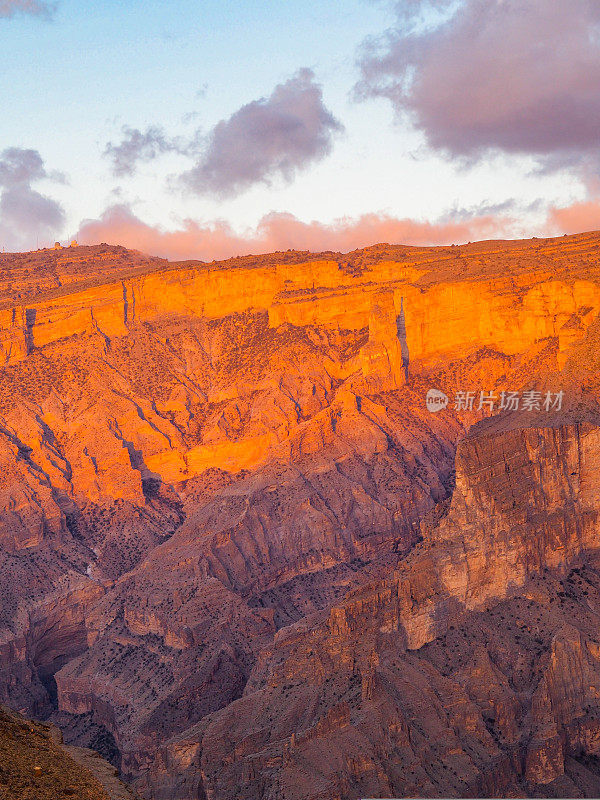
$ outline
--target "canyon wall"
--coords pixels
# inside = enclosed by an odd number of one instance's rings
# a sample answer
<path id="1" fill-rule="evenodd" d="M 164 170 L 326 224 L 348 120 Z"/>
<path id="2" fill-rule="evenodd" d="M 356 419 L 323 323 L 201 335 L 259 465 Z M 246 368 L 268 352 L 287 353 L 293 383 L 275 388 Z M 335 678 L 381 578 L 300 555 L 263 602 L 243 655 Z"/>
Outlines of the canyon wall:
<path id="1" fill-rule="evenodd" d="M 242 698 L 175 738 L 162 751 L 150 774 L 158 798 L 203 796 L 210 800 L 233 798 L 241 785 L 255 798 L 268 798 L 271 786 L 284 798 L 343 798 L 403 796 L 593 796 L 599 785 L 595 765 L 599 751 L 598 720 L 600 557 L 598 522 L 600 416 L 551 424 L 511 418 L 489 435 L 489 424 L 478 425 L 458 448 L 456 488 L 447 516 L 423 534 L 423 539 L 390 577 L 356 589 L 328 611 L 281 630 L 259 656 Z"/>
<path id="2" fill-rule="evenodd" d="M 152 800 L 233 800 L 246 785 L 257 800 L 352 800 L 364 796 L 432 796 L 597 796 L 600 786 L 597 764 L 598 541 L 600 364 L 600 234 L 562 239 L 477 243 L 456 248 L 411 248 L 383 245 L 350 254 L 285 253 L 236 259 L 220 264 L 168 264 L 104 245 L 56 255 L 44 253 L 0 257 L 18 283 L 3 288 L 0 329 L 4 360 L 0 381 L 0 702 L 59 723 L 70 742 L 99 749 Z M 564 391 L 564 406 L 553 413 L 455 408 L 455 391 Z M 424 399 L 432 386 L 449 395 L 449 405 L 431 414 Z"/>
<path id="3" fill-rule="evenodd" d="M 6 364 L 25 357 L 28 351 L 73 336 L 87 335 L 98 332 L 109 339 L 126 335 L 129 324 L 148 323 L 173 315 L 213 319 L 252 309 L 268 311 L 270 326 L 276 328 L 286 322 L 298 327 L 310 325 L 351 330 L 366 329 L 374 305 L 382 290 L 392 294 L 397 317 L 403 311 L 406 329 L 406 341 L 410 359 L 421 360 L 467 352 L 477 346 L 489 346 L 510 354 L 523 351 L 545 337 L 559 337 L 562 351 L 579 338 L 600 309 L 600 287 L 596 281 L 569 276 L 562 280 L 553 279 L 551 271 L 464 282 L 459 275 L 447 283 L 428 285 L 423 279 L 431 280 L 431 270 L 412 266 L 399 262 L 381 262 L 367 268 L 356 276 L 347 274 L 336 261 L 309 261 L 299 264 L 264 267 L 213 267 L 204 265 L 193 268 L 160 271 L 67 294 L 48 300 L 13 306 L 0 312 L 0 352 Z"/>

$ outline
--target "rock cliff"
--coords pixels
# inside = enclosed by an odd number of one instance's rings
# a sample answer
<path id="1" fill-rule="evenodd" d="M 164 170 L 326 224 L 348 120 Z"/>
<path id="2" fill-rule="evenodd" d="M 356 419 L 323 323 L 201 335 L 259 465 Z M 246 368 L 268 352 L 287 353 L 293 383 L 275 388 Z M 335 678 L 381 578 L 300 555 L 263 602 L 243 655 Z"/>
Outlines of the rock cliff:
<path id="1" fill-rule="evenodd" d="M 597 665 L 599 450 L 600 233 L 549 240 L 477 243 L 453 248 L 415 248 L 381 245 L 351 254 L 290 252 L 210 264 L 173 264 L 108 246 L 0 256 L 4 285 L 0 313 L 0 551 L 0 700 L 20 711 L 56 721 L 70 743 L 99 749 L 149 798 L 232 800 L 243 790 L 258 800 L 415 796 L 590 796 L 599 791 Z M 533 410 L 502 411 L 483 402 L 480 393 L 539 392 Z M 424 403 L 429 388 L 447 393 L 448 407 L 432 414 Z M 546 392 L 565 394 L 560 408 L 543 409 Z M 455 393 L 471 392 L 471 404 L 456 408 Z"/>
<path id="2" fill-rule="evenodd" d="M 281 630 L 257 660 L 242 697 L 171 741 L 162 751 L 153 773 L 167 772 L 181 796 L 193 797 L 199 786 L 206 798 L 234 798 L 240 785 L 252 796 L 292 798 L 416 796 L 593 796 L 599 790 L 597 688 L 600 675 L 598 509 L 599 415 L 591 419 L 537 428 L 509 419 L 492 435 L 485 424 L 476 427 L 458 449 L 456 489 L 447 516 L 430 530 L 390 576 L 348 593 L 342 603 Z"/>

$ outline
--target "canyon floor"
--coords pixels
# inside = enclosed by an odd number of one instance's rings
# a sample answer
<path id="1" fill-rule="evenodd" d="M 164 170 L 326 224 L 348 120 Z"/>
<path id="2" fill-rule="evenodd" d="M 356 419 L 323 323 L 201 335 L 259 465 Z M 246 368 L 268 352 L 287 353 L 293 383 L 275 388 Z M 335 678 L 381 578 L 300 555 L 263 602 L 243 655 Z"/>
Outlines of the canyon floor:
<path id="1" fill-rule="evenodd" d="M 37 736 L 58 726 L 67 746 L 96 750 L 146 800 L 357 800 L 362 797 L 600 797 L 600 232 L 574 236 L 429 248 L 380 245 L 348 254 L 287 252 L 215 262 L 172 263 L 106 244 L 0 256 L 0 702 L 47 727 L 0 712 L 0 756 L 19 726 Z M 425 401 L 430 388 L 445 394 L 448 404 L 433 413 Z"/>

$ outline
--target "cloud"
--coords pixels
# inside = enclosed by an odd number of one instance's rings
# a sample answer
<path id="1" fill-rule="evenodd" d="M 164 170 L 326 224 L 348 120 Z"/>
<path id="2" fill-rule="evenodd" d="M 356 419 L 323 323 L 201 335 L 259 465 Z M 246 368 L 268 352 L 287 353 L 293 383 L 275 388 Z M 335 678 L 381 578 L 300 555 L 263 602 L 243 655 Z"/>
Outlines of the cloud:
<path id="1" fill-rule="evenodd" d="M 33 189 L 31 184 L 44 179 L 52 179 L 45 170 L 44 163 L 39 153 L 32 149 L 9 148 L 0 153 L 0 245 L 5 249 L 21 250 L 33 247 L 35 237 L 47 239 L 63 226 L 65 218 L 63 210 L 57 202 Z"/>
<path id="2" fill-rule="evenodd" d="M 471 217 L 458 213 L 433 223 L 397 218 L 381 214 L 367 214 L 355 219 L 343 218 L 329 225 L 314 221 L 306 223 L 287 213 L 272 213 L 263 217 L 255 229 L 238 234 L 223 220 L 202 224 L 188 219 L 179 230 L 169 231 L 143 223 L 126 205 L 114 205 L 106 210 L 100 219 L 84 221 L 79 231 L 78 239 L 83 245 L 104 242 L 122 245 L 148 253 L 174 259 L 197 259 L 207 261 L 239 255 L 264 253 L 289 249 L 319 251 L 331 250 L 344 252 L 382 242 L 412 244 L 446 244 L 508 235 L 513 227 L 513 220 L 491 214 Z"/>
<path id="3" fill-rule="evenodd" d="M 46 177 L 44 164 L 39 152 L 31 149 L 27 150 L 14 147 L 4 150 L 0 157 L 0 186 L 7 189 L 40 180 Z"/>
<path id="4" fill-rule="evenodd" d="M 289 182 L 297 172 L 326 157 L 332 150 L 334 134 L 343 130 L 343 126 L 324 105 L 320 86 L 315 83 L 313 71 L 303 69 L 284 83 L 277 85 L 269 97 L 254 101 L 243 106 L 227 119 L 219 122 L 208 135 L 204 151 L 196 165 L 182 176 L 184 184 L 196 194 L 232 197 L 258 183 L 269 184 L 277 177 Z"/>
<path id="5" fill-rule="evenodd" d="M 552 168 L 594 161 L 597 168 L 600 139 L 600 4 L 595 0 L 569 0 L 568 4 L 546 0 L 462 0 L 456 5 L 444 0 L 432 3 L 407 0 L 397 5 L 402 14 L 395 29 L 387 31 L 383 37 L 365 42 L 360 61 L 362 77 L 355 90 L 358 98 L 387 97 L 401 117 L 406 115 L 423 134 L 431 147 L 462 159 L 476 159 L 492 151 L 533 155 Z M 427 12 L 438 11 L 437 24 L 427 25 Z"/>
<path id="6" fill-rule="evenodd" d="M 138 162 L 147 162 L 153 160 L 161 154 L 168 152 L 186 152 L 187 148 L 180 140 L 168 138 L 160 126 L 149 126 L 144 133 L 138 129 L 125 126 L 122 130 L 123 138 L 119 144 L 108 143 L 103 154 L 112 160 L 112 170 L 114 175 L 119 177 L 135 175 Z"/>
<path id="7" fill-rule="evenodd" d="M 600 197 L 594 197 L 562 207 L 554 206 L 549 208 L 547 224 L 549 231 L 569 234 L 596 230 L 600 230 Z"/>
<path id="8" fill-rule="evenodd" d="M 113 174 L 118 177 L 134 175 L 140 162 L 150 162 L 164 153 L 173 152 L 194 158 L 197 163 L 179 177 L 183 186 L 197 194 L 225 198 L 234 196 L 259 183 L 270 185 L 276 177 L 290 183 L 298 171 L 326 157 L 332 151 L 334 135 L 342 131 L 343 126 L 324 105 L 320 86 L 316 84 L 312 70 L 303 69 L 287 81 L 276 86 L 270 96 L 246 104 L 227 119 L 221 121 L 206 135 L 199 129 L 189 139 L 168 137 L 161 126 L 149 126 L 145 131 L 127 126 L 122 128 L 123 137 L 119 143 L 108 142 L 103 154 L 111 160 Z M 186 115 L 187 122 L 192 115 Z"/>
<path id="9" fill-rule="evenodd" d="M 56 3 L 43 2 L 43 0 L 0 0 L 0 18 L 10 18 L 19 13 L 42 17 L 46 18 L 50 18 L 56 9 Z"/>

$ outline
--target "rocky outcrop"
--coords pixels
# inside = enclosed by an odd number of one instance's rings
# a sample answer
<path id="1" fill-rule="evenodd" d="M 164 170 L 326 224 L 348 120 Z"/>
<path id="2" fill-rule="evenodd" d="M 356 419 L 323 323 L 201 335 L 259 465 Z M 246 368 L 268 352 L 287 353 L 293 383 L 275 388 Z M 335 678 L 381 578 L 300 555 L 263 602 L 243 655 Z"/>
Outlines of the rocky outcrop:
<path id="1" fill-rule="evenodd" d="M 469 260 L 456 248 L 396 248 L 395 260 L 368 258 L 365 266 L 348 272 L 346 261 L 305 257 L 300 263 L 275 262 L 261 267 L 259 258 L 233 265 L 179 265 L 176 270 L 163 262 L 121 267 L 122 280 L 102 283 L 92 267 L 86 280 L 44 291 L 21 304 L 6 299 L 0 334 L 0 349 L 7 363 L 22 359 L 33 349 L 72 337 L 98 335 L 108 340 L 126 335 L 129 325 L 157 322 L 173 315 L 210 320 L 252 309 L 267 312 L 271 329 L 286 323 L 299 327 L 311 326 L 358 331 L 376 323 L 371 310 L 381 306 L 381 296 L 393 296 L 396 314 L 405 313 L 407 348 L 412 359 L 428 359 L 455 354 L 464 355 L 475 347 L 489 346 L 510 354 L 522 352 L 546 337 L 558 337 L 561 354 L 582 337 L 600 309 L 599 277 L 594 268 L 577 266 L 596 245 L 594 233 L 562 240 L 533 240 L 525 250 L 522 243 L 501 243 L 495 253 L 484 245 L 465 248 Z M 562 272 L 560 279 L 554 278 L 552 270 L 539 270 L 539 262 L 548 259 Z M 393 326 L 395 317 L 386 310 L 384 315 Z M 391 341 L 390 325 L 385 323 L 387 342 Z"/>
<path id="2" fill-rule="evenodd" d="M 369 317 L 369 339 L 360 352 L 360 363 L 362 376 L 366 379 L 366 385 L 370 381 L 372 386 L 380 390 L 384 387 L 391 389 L 400 388 L 405 382 L 405 366 L 402 348 L 398 333 L 398 316 L 395 308 L 393 291 L 385 291 L 373 296 Z"/>
<path id="3" fill-rule="evenodd" d="M 162 771 L 177 777 L 178 797 L 234 797 L 240 784 L 255 798 L 269 798 L 274 785 L 280 798 L 399 796 L 588 796 L 599 789 L 597 699 L 595 690 L 600 674 L 597 616 L 600 583 L 594 467 L 600 453 L 597 420 L 546 427 L 523 427 L 508 419 L 493 435 L 483 424 L 458 448 L 457 487 L 448 515 L 417 546 L 393 577 L 356 590 L 325 614 L 303 620 L 279 632 L 272 645 L 261 653 L 242 698 L 171 741 L 154 769 L 155 786 L 163 785 Z"/>
<path id="4" fill-rule="evenodd" d="M 257 798 L 538 794 L 546 791 L 563 796 L 596 791 L 594 704 L 598 432 L 597 423 L 600 275 L 595 256 L 598 234 L 575 237 L 430 249 L 381 246 L 347 255 L 286 253 L 213 264 L 171 264 L 107 246 L 1 258 L 23 289 L 6 288 L 0 319 L 4 363 L 0 378 L 0 698 L 23 712 L 55 718 L 70 743 L 95 746 L 152 798 L 233 798 L 242 784 Z M 563 412 L 489 417 L 489 409 L 455 409 L 454 392 L 566 389 Z M 424 403 L 432 386 L 449 396 L 447 407 L 433 415 Z"/>

